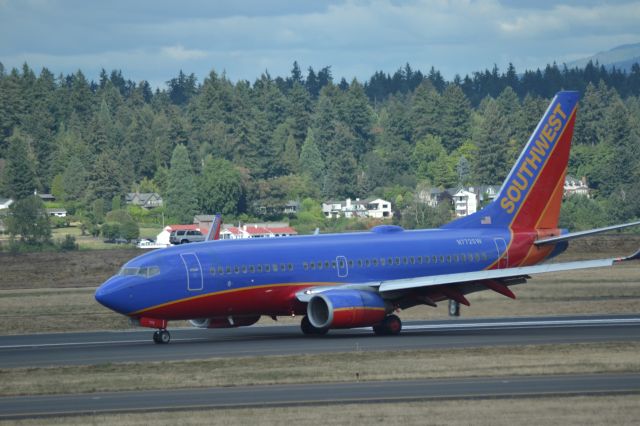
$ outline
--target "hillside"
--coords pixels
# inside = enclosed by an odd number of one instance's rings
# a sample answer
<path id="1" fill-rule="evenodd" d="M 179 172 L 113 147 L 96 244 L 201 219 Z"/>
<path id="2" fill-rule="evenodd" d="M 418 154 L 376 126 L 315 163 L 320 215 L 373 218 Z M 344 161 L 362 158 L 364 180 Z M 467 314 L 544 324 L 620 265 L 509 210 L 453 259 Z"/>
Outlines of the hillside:
<path id="1" fill-rule="evenodd" d="M 615 67 L 630 73 L 633 63 L 640 63 L 640 43 L 636 43 L 634 44 L 630 44 L 618 46 L 610 50 L 602 52 L 599 52 L 589 57 L 567 63 L 567 67 L 571 68 L 575 67 L 582 68 L 587 65 L 589 61 L 596 62 L 609 68 Z"/>

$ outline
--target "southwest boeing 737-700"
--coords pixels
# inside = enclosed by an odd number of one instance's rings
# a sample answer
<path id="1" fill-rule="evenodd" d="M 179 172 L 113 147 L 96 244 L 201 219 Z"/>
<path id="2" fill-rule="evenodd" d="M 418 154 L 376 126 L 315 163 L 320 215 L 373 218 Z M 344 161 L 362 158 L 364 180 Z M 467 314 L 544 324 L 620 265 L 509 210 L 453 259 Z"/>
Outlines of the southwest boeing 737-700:
<path id="1" fill-rule="evenodd" d="M 99 303 L 130 318 L 138 325 L 157 329 L 153 336 L 156 343 L 169 343 L 168 321 L 189 319 L 194 326 L 208 328 L 236 327 L 254 324 L 262 316 L 302 315 L 301 328 L 305 334 L 322 334 L 331 329 L 371 326 L 377 335 L 399 334 L 402 324 L 395 311 L 451 299 L 468 306 L 467 294 L 488 289 L 514 299 L 510 286 L 523 283 L 534 274 L 607 266 L 640 257 L 638 253 L 629 257 L 546 264 L 539 264 L 565 250 L 570 239 L 633 225 L 638 222 L 573 233 L 557 229 L 579 93 L 564 91 L 555 96 L 503 184 L 495 200 L 478 212 L 455 220 L 437 229 L 405 230 L 398 226 L 382 225 L 361 233 L 333 234 L 250 240 L 217 240 L 165 248 L 137 257 L 124 265 L 120 271 L 97 289 L 95 296 Z"/>

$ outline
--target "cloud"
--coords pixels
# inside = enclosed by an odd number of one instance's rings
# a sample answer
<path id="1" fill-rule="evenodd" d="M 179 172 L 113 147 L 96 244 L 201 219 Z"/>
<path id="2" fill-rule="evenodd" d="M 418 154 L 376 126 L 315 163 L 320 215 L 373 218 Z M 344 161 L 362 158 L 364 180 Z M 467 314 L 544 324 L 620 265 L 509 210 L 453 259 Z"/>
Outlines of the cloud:
<path id="1" fill-rule="evenodd" d="M 185 49 L 182 45 L 178 44 L 173 46 L 166 46 L 161 48 L 160 51 L 162 55 L 171 59 L 181 61 L 204 58 L 208 56 L 207 52 L 202 50 L 194 49 Z"/>

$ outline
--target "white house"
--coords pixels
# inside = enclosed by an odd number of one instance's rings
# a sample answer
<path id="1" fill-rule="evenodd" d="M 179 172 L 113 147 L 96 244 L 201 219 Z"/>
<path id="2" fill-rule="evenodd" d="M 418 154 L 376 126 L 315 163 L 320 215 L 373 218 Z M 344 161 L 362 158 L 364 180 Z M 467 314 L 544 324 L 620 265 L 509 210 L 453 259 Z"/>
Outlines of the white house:
<path id="1" fill-rule="evenodd" d="M 45 210 L 49 216 L 58 217 L 66 217 L 67 213 L 66 209 L 62 208 L 49 208 Z"/>
<path id="2" fill-rule="evenodd" d="M 586 196 L 588 199 L 590 196 L 590 189 L 587 184 L 587 180 L 585 176 L 580 179 L 577 179 L 569 175 L 565 177 L 564 189 L 563 193 L 565 197 L 575 195 Z"/>
<path id="3" fill-rule="evenodd" d="M 367 207 L 367 213 L 368 217 L 383 219 L 392 218 L 393 214 L 391 207 L 391 203 L 387 201 L 380 199 L 375 199 L 368 202 Z"/>
<path id="4" fill-rule="evenodd" d="M 8 209 L 13 202 L 13 200 L 8 198 L 4 198 L 0 197 L 0 210 L 7 209 Z"/>
<path id="5" fill-rule="evenodd" d="M 349 218 L 361 218 L 368 217 L 385 219 L 394 216 L 391 207 L 391 203 L 382 199 L 364 200 L 357 198 L 354 200 L 347 198 L 344 202 L 340 201 L 327 201 L 322 204 L 322 211 L 326 218 L 338 218 L 342 217 Z"/>
<path id="6" fill-rule="evenodd" d="M 463 188 L 457 190 L 452 197 L 454 205 L 455 214 L 459 217 L 468 215 L 476 212 L 478 204 L 478 198 L 475 193 L 470 191 Z"/>

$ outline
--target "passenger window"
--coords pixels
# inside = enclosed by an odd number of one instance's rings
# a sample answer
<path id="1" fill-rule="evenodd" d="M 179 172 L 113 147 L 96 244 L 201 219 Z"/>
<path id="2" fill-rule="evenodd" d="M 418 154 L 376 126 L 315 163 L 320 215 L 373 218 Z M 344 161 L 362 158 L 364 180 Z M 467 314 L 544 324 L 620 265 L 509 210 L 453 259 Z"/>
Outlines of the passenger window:
<path id="1" fill-rule="evenodd" d="M 280 264 L 280 271 L 286 271 L 285 264 Z"/>
<path id="2" fill-rule="evenodd" d="M 415 263 L 415 257 L 411 256 L 410 259 L 410 264 L 414 265 Z"/>
<path id="3" fill-rule="evenodd" d="M 315 262 L 310 262 L 310 264 L 309 265 L 311 270 L 315 270 Z"/>
<path id="4" fill-rule="evenodd" d="M 348 264 L 351 269 L 354 265 L 354 264 L 353 260 L 349 260 L 348 263 Z"/>
<path id="5" fill-rule="evenodd" d="M 234 265 L 234 271 L 235 273 L 239 273 L 239 267 L 238 265 Z"/>
<path id="6" fill-rule="evenodd" d="M 231 273 L 231 267 L 232 266 L 228 265 L 226 267 L 226 272 L 227 274 Z"/>
<path id="7" fill-rule="evenodd" d="M 384 258 L 380 258 L 380 264 L 381 266 L 385 266 L 385 260 Z"/>
<path id="8" fill-rule="evenodd" d="M 218 274 L 222 275 L 223 273 L 223 268 L 222 266 L 218 266 Z"/>
<path id="9" fill-rule="evenodd" d="M 405 256 L 403 259 L 403 262 L 406 266 L 408 263 L 408 258 Z"/>
<path id="10" fill-rule="evenodd" d="M 454 255 L 454 258 L 453 259 L 455 263 L 458 263 L 459 261 L 459 257 L 458 255 Z"/>
<path id="11" fill-rule="evenodd" d="M 400 257 L 396 257 L 395 259 L 395 263 L 396 265 L 400 265 Z"/>
<path id="12" fill-rule="evenodd" d="M 476 262 L 479 262 L 480 261 L 480 257 L 478 253 L 475 253 L 474 258 Z"/>
<path id="13" fill-rule="evenodd" d="M 389 257 L 387 260 L 387 262 L 388 266 L 392 266 L 393 264 L 393 258 Z"/>
<path id="14" fill-rule="evenodd" d="M 329 261 L 325 261 L 324 265 L 325 269 L 329 269 L 330 267 L 330 263 Z"/>
<path id="15" fill-rule="evenodd" d="M 464 263 L 466 263 L 466 254 L 462 253 L 464 254 L 461 254 L 461 261 Z"/>
<path id="16" fill-rule="evenodd" d="M 482 254 L 482 258 L 485 262 L 487 259 L 487 255 L 484 251 Z"/>
<path id="17" fill-rule="evenodd" d="M 363 266 L 363 262 L 362 259 L 358 259 L 358 266 L 361 267 Z"/>
<path id="18" fill-rule="evenodd" d="M 260 273 L 262 272 L 262 266 L 263 265 L 259 264 L 257 266 L 257 272 Z"/>
<path id="19" fill-rule="evenodd" d="M 370 267 L 370 260 L 368 259 L 366 259 L 365 262 L 366 267 Z"/>
<path id="20" fill-rule="evenodd" d="M 289 271 L 293 271 L 293 264 L 291 263 L 288 264 L 288 269 Z"/>
<path id="21" fill-rule="evenodd" d="M 425 264 L 426 264 L 430 263 L 430 256 L 424 256 L 424 260 Z"/>
<path id="22" fill-rule="evenodd" d="M 246 265 L 242 265 L 242 273 L 247 273 L 247 267 Z"/>
<path id="23" fill-rule="evenodd" d="M 336 263 L 337 262 L 333 261 L 331 263 L 333 269 L 336 269 Z"/>
<path id="24" fill-rule="evenodd" d="M 422 256 L 417 256 L 417 262 L 418 264 L 422 264 Z"/>
<path id="25" fill-rule="evenodd" d="M 215 275 L 216 271 L 216 267 L 215 266 L 211 266 L 210 269 L 210 273 L 211 275 Z"/>
<path id="26" fill-rule="evenodd" d="M 303 268 L 306 272 L 309 268 L 309 266 L 307 262 L 303 262 Z"/>
<path id="27" fill-rule="evenodd" d="M 264 267 L 265 272 L 270 272 L 270 266 L 269 264 L 265 264 Z"/>
<path id="28" fill-rule="evenodd" d="M 251 273 L 255 273 L 255 267 L 254 265 L 250 265 L 249 268 L 249 272 Z"/>
<path id="29" fill-rule="evenodd" d="M 442 254 L 440 257 L 440 263 L 444 263 L 445 262 L 445 258 Z"/>
<path id="30" fill-rule="evenodd" d="M 451 255 L 448 255 L 447 258 L 447 263 L 451 263 L 452 259 Z"/>
<path id="31" fill-rule="evenodd" d="M 438 259 L 438 257 L 436 256 L 432 256 L 432 263 L 435 263 L 433 264 L 437 263 Z"/>
<path id="32" fill-rule="evenodd" d="M 340 260 L 339 262 L 340 268 L 344 268 L 345 267 L 345 263 L 344 260 Z"/>

